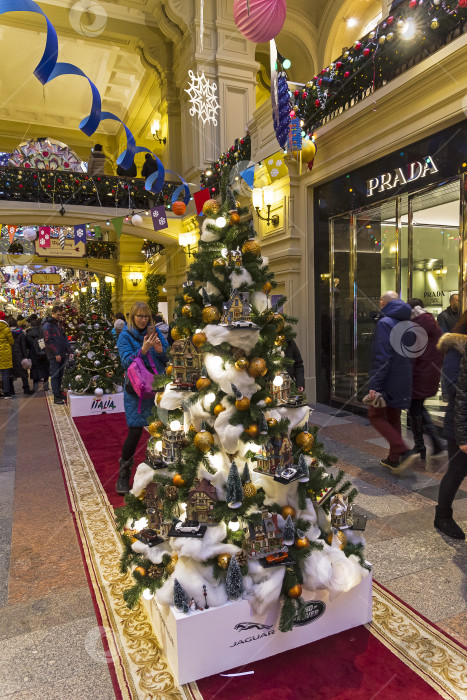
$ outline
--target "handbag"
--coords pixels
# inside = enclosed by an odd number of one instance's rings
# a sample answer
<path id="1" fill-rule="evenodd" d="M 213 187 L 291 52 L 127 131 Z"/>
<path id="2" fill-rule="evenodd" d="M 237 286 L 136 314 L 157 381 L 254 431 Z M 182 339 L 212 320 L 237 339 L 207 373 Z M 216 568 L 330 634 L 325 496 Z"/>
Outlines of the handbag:
<path id="1" fill-rule="evenodd" d="M 138 408 L 138 413 L 141 413 L 142 400 L 153 399 L 156 393 L 153 387 L 154 376 L 158 374 L 156 367 L 149 353 L 146 356 L 153 372 L 148 370 L 142 357 L 141 358 L 141 349 L 137 356 L 130 365 L 127 371 L 127 381 L 131 386 L 135 393 L 139 397 Z"/>

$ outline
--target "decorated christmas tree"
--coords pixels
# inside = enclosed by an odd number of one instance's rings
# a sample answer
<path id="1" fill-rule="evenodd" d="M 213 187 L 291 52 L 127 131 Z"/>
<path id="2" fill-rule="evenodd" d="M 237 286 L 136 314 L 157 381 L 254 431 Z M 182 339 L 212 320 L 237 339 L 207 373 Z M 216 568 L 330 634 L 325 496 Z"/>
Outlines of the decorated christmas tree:
<path id="1" fill-rule="evenodd" d="M 94 394 L 101 397 L 104 393 L 117 393 L 123 391 L 124 372 L 119 360 L 115 337 L 112 333 L 112 324 L 99 314 L 97 302 L 93 302 L 84 322 L 79 325 L 79 337 L 75 350 L 74 357 L 75 361 L 66 372 L 64 378 L 64 386 L 79 394 Z"/>
<path id="2" fill-rule="evenodd" d="M 73 343 L 77 342 L 79 331 L 79 316 L 77 310 L 70 301 L 63 302 L 63 310 L 61 322 L 62 325 L 69 341 Z"/>
<path id="3" fill-rule="evenodd" d="M 280 296 L 273 305 L 269 296 L 276 284 L 259 247 L 249 210 L 239 207 L 230 189 L 226 172 L 221 189 L 222 201 L 206 201 L 201 236 L 177 309 L 177 322 L 167 375 L 156 377 L 157 393 L 146 462 L 137 467 L 132 492 L 126 496 L 126 505 L 117 511 L 117 523 L 122 532 L 125 547 L 121 562 L 122 572 L 137 565 L 148 572 L 151 566 L 159 566 L 159 576 L 135 576 L 135 585 L 124 593 L 130 608 L 144 591 L 146 598 L 155 593 L 160 603 L 173 605 L 179 582 L 189 599 L 204 596 L 209 607 L 221 606 L 231 599 L 247 598 L 256 612 L 263 614 L 271 604 L 283 599 L 280 630 L 290 630 L 303 609 L 302 589 L 342 591 L 355 587 L 368 572 L 364 564 L 362 537 L 347 528 L 345 538 L 326 540 L 331 531 L 329 504 L 331 494 L 346 494 L 349 512 L 356 493 L 341 471 L 333 476 L 325 471 L 335 461 L 317 440 L 315 428 L 308 428 L 309 407 L 290 379 L 283 351 L 288 340 L 294 338 L 294 320 L 281 311 L 286 300 Z M 138 534 L 148 523 L 164 541 L 154 546 Z M 148 489 L 153 492 L 155 482 L 160 496 L 148 508 Z"/>

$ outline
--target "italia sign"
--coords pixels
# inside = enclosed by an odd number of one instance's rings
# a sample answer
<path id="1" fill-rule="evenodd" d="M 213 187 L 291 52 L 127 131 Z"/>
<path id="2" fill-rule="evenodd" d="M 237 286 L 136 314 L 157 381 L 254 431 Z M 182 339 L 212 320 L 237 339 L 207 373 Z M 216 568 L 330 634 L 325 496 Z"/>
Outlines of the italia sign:
<path id="1" fill-rule="evenodd" d="M 367 181 L 367 197 L 373 196 L 375 192 L 379 193 L 399 187 L 437 172 L 439 172 L 432 157 L 428 156 L 422 161 L 417 161 L 410 163 L 404 168 L 399 167 L 392 171 L 380 175 Z"/>

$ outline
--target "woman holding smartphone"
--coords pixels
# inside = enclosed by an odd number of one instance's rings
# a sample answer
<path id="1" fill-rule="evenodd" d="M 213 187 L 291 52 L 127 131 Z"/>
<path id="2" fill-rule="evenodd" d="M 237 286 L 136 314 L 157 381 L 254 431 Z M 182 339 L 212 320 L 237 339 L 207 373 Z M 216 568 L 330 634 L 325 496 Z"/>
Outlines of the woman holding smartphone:
<path id="1" fill-rule="evenodd" d="M 148 370 L 151 371 L 148 355 L 152 358 L 158 373 L 165 373 L 166 359 L 165 353 L 169 345 L 160 331 L 151 324 L 151 313 L 147 304 L 143 302 L 136 302 L 131 309 L 127 323 L 118 337 L 117 345 L 122 365 L 126 371 L 140 353 Z M 128 435 L 123 446 L 116 491 L 120 494 L 128 493 L 130 489 L 129 482 L 134 459 L 134 455 L 144 427 L 147 423 L 154 404 L 153 399 L 140 400 L 130 383 L 126 379 L 124 390 L 124 402 L 125 416 L 128 427 Z"/>

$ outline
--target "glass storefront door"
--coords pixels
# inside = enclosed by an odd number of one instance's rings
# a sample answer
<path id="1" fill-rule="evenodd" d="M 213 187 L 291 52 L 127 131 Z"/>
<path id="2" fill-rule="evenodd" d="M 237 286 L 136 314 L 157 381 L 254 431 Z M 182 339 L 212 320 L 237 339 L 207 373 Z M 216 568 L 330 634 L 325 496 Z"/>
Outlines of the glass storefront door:
<path id="1" fill-rule="evenodd" d="M 332 399 L 358 404 L 367 392 L 366 385 L 370 365 L 371 341 L 380 297 L 385 291 L 394 290 L 404 299 L 414 297 L 421 298 L 426 308 L 437 317 L 441 310 L 448 306 L 450 295 L 458 291 L 461 271 L 460 261 L 467 251 L 463 252 L 460 225 L 460 212 L 464 205 L 460 179 L 456 179 L 429 187 L 412 195 L 403 194 L 377 205 L 330 219 L 332 352 Z"/>

